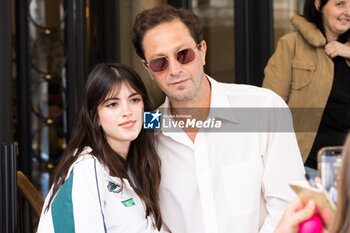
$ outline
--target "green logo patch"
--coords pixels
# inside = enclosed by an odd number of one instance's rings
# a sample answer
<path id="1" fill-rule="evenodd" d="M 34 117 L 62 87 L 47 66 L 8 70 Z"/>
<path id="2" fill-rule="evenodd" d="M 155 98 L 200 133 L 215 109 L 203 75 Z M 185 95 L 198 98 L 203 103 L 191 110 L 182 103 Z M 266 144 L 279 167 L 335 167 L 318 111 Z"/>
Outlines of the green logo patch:
<path id="1" fill-rule="evenodd" d="M 132 198 L 128 199 L 120 202 L 126 207 L 130 207 L 135 205 L 135 203 L 133 199 L 134 198 Z"/>
<path id="2" fill-rule="evenodd" d="M 107 186 L 107 187 L 110 192 L 119 193 L 123 190 L 122 189 L 121 185 L 114 183 L 110 181 L 109 182 Z"/>

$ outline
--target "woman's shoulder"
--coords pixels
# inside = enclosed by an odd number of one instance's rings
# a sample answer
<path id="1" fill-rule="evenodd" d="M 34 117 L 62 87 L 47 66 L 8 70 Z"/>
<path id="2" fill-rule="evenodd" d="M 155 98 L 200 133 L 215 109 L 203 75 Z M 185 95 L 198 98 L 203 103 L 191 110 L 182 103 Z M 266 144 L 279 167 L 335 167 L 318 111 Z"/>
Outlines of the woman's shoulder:
<path id="1" fill-rule="evenodd" d="M 92 171 L 96 172 L 99 176 L 106 177 L 110 177 L 110 173 L 108 167 L 99 160 L 94 154 L 93 150 L 89 147 L 85 147 L 82 152 L 74 156 L 79 156 L 75 162 L 71 165 L 70 171 L 74 170 L 75 173 L 79 172 L 80 173 L 91 173 L 91 170 Z M 68 172 L 69 176 L 70 172 Z"/>
<path id="2" fill-rule="evenodd" d="M 300 38 L 297 37 L 301 37 L 300 36 L 298 32 L 291 32 L 281 37 L 278 41 L 277 46 L 274 53 L 276 57 L 276 55 L 284 57 L 284 56 L 288 56 L 290 54 L 294 54 L 295 52 L 295 50 L 298 44 L 300 44 Z"/>
<path id="3" fill-rule="evenodd" d="M 292 31 L 294 32 L 290 32 L 282 36 L 279 40 L 279 42 L 290 43 L 295 43 L 295 42 L 300 35 L 301 34 L 297 31 Z"/>
<path id="4" fill-rule="evenodd" d="M 93 155 L 92 150 L 90 147 L 85 147 L 78 155 L 78 149 L 75 151 L 74 156 L 78 156 L 77 157 L 76 161 L 72 164 L 68 171 L 66 179 L 66 181 L 73 170 L 74 172 L 75 173 L 90 173 L 92 169 L 98 168 L 102 167 L 101 166 L 99 162 L 95 156 Z"/>
<path id="5" fill-rule="evenodd" d="M 305 51 L 305 48 L 315 48 L 320 47 L 323 42 L 318 38 L 316 37 L 307 37 L 304 35 L 299 31 L 295 31 L 287 34 L 281 37 L 278 42 L 276 50 L 279 50 L 283 52 L 287 50 L 290 51 L 294 51 L 298 50 L 301 52 Z"/>
<path id="6" fill-rule="evenodd" d="M 74 162 L 72 166 L 75 166 L 85 164 L 92 163 L 96 159 L 94 155 L 92 153 L 92 149 L 89 147 L 85 147 L 78 155 L 77 153 L 77 149 L 76 151 L 74 155 L 74 156 L 78 156 L 78 157 L 75 162 Z"/>
<path id="7" fill-rule="evenodd" d="M 326 44 L 326 40 L 322 33 L 314 24 L 310 22 L 302 16 L 298 15 L 296 15 L 291 18 L 291 23 L 292 25 L 295 29 L 295 31 L 286 34 L 280 38 L 278 42 L 278 46 L 283 47 L 295 48 L 295 46 L 304 46 L 321 47 L 325 45 Z"/>

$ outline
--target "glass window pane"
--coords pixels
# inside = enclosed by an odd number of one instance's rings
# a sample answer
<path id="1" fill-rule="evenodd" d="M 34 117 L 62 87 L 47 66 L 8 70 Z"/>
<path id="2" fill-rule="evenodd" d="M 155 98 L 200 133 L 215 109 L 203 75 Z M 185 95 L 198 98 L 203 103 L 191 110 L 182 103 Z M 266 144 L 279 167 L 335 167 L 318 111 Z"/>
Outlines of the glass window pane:
<path id="1" fill-rule="evenodd" d="M 281 37 L 286 34 L 293 31 L 294 29 L 290 23 L 290 19 L 293 15 L 297 13 L 298 5 L 299 0 L 274 0 L 273 2 L 274 18 L 274 44 L 276 48 L 277 43 L 280 38 Z"/>
<path id="2" fill-rule="evenodd" d="M 203 29 L 204 39 L 207 43 L 208 50 L 207 48 L 205 72 L 218 81 L 227 82 L 235 82 L 234 44 L 234 1 L 230 0 L 193 0 L 192 5 L 193 11 L 200 17 Z"/>

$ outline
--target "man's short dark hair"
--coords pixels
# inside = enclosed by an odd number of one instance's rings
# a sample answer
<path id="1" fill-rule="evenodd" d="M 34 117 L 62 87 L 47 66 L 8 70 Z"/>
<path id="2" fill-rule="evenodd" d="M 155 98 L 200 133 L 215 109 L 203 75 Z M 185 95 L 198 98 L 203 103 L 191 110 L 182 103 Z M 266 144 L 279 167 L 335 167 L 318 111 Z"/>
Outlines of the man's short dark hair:
<path id="1" fill-rule="evenodd" d="M 174 20 L 179 20 L 186 25 L 192 37 L 198 45 L 203 39 L 203 35 L 200 23 L 200 18 L 191 11 L 184 9 L 178 9 L 168 5 L 161 5 L 156 7 L 143 11 L 137 15 L 134 23 L 133 30 L 133 36 L 132 41 L 136 51 L 139 57 L 145 60 L 143 44 L 142 46 L 144 36 L 147 31 L 163 23 L 170 22 Z"/>

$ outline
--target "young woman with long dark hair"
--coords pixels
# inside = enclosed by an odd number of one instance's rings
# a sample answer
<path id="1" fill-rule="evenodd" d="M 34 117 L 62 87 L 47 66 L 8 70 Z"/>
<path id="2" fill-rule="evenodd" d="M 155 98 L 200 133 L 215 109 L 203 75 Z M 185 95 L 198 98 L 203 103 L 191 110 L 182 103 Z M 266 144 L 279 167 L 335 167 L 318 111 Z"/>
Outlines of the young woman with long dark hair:
<path id="1" fill-rule="evenodd" d="M 158 189 L 160 181 L 160 162 L 154 146 L 155 135 L 153 131 L 143 129 L 143 111 L 151 111 L 151 106 L 146 89 L 139 75 L 129 67 L 118 63 L 108 64 L 103 63 L 96 66 L 91 72 L 85 85 L 82 102 L 74 132 L 66 150 L 55 170 L 52 177 L 52 187 L 45 201 L 37 232 L 156 232 L 161 231 L 162 220 L 158 203 Z"/>

